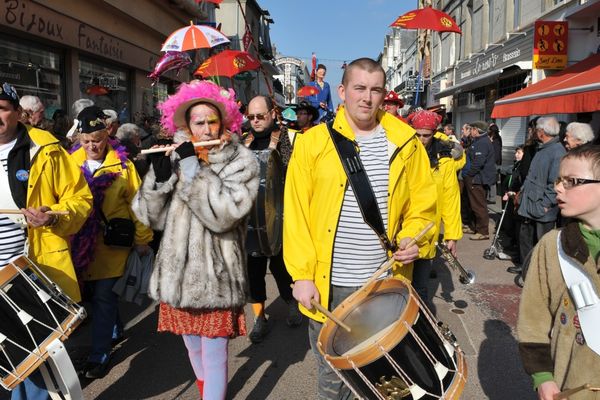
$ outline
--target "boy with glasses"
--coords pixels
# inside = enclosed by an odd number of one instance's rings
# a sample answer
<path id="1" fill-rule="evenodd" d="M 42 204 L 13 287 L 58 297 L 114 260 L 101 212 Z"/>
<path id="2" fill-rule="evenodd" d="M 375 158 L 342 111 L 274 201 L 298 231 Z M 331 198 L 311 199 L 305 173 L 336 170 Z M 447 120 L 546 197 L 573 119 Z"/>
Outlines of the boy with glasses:
<path id="1" fill-rule="evenodd" d="M 574 219 L 562 229 L 551 231 L 542 238 L 533 250 L 521 299 L 517 329 L 521 358 L 526 372 L 531 375 L 540 400 L 548 400 L 561 391 L 573 389 L 589 383 L 592 387 L 600 387 L 600 339 L 597 328 L 600 321 L 600 283 L 598 261 L 600 250 L 600 146 L 584 145 L 570 151 L 561 160 L 559 173 L 553 184 L 556 194 L 556 201 L 563 216 Z M 596 399 L 598 395 L 586 390 L 569 396 L 570 399 Z"/>

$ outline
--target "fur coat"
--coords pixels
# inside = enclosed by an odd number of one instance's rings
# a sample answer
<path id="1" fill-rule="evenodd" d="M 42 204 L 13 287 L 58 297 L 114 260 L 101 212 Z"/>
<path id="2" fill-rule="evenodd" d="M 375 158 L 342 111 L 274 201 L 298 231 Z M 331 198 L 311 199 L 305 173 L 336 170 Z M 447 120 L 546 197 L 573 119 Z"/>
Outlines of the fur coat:
<path id="1" fill-rule="evenodd" d="M 173 152 L 172 159 L 175 171 L 167 182 L 157 183 L 153 168 L 149 171 L 133 203 L 133 209 L 139 220 L 156 230 L 164 231 L 150 282 L 149 295 L 154 299 L 178 308 L 211 309 L 237 307 L 245 305 L 248 292 L 245 244 L 247 225 L 247 218 L 256 198 L 259 181 L 258 163 L 253 153 L 235 140 L 220 150 L 212 149 L 209 153 L 209 164 L 202 164 L 190 182 L 178 170 L 177 153 Z"/>

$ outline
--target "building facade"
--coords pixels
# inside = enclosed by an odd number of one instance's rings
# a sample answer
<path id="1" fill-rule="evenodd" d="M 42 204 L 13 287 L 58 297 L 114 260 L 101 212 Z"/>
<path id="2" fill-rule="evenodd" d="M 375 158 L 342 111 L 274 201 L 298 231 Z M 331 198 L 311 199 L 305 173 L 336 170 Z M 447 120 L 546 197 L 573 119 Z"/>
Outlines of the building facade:
<path id="1" fill-rule="evenodd" d="M 283 101 L 283 89 L 280 85 L 274 84 L 273 77 L 282 73 L 274 64 L 275 50 L 271 43 L 269 26 L 275 22 L 271 17 L 269 11 L 262 8 L 256 0 L 243 0 L 239 2 L 235 0 L 224 0 L 216 11 L 216 19 L 221 26 L 221 31 L 231 39 L 230 49 L 247 51 L 261 61 L 261 70 L 235 77 L 228 81 L 219 82 L 225 86 L 233 87 L 238 97 L 246 105 L 250 99 L 257 95 L 269 95 L 273 93 L 276 98 Z"/>
<path id="2" fill-rule="evenodd" d="M 434 0 L 431 5 L 451 15 L 462 30 L 462 34 L 433 32 L 429 43 L 431 47 L 429 64 L 431 69 L 422 75 L 425 82 L 425 94 L 419 105 L 432 109 L 444 107 L 447 114 L 447 120 L 452 122 L 460 133 L 461 125 L 476 120 L 489 120 L 496 100 L 541 80 L 556 71 L 532 69 L 534 28 L 536 20 L 559 21 L 568 21 L 568 65 L 572 65 L 597 52 L 600 45 L 599 23 L 600 0 L 547 0 L 535 1 L 513 0 Z M 494 121 L 500 126 L 504 147 L 504 158 L 506 163 L 512 162 L 512 148 L 524 142 L 527 123 L 531 117 L 510 118 Z M 424 44 L 416 40 L 417 54 L 413 68 L 416 70 L 419 63 L 419 53 L 427 53 L 417 49 Z M 556 117 L 566 122 L 574 121 L 577 116 L 563 114 Z"/>
<path id="3" fill-rule="evenodd" d="M 167 2 L 148 0 L 129 2 L 114 0 L 84 1 L 54 0 L 6 0 L 0 6 L 0 80 L 13 83 L 21 95 L 30 94 L 39 96 L 46 106 L 46 117 L 50 119 L 57 108 L 69 112 L 72 102 L 81 98 L 90 98 L 99 106 L 118 111 L 122 120 L 131 121 L 136 111 L 151 115 L 156 113 L 155 104 L 166 98 L 167 94 L 179 80 L 189 80 L 189 71 L 183 71 L 178 77 L 173 74 L 167 74 L 155 86 L 147 77 L 161 55 L 160 49 L 167 36 L 177 29 L 189 24 L 191 19 L 196 23 L 214 20 L 214 6 L 205 3 L 197 4 L 192 0 L 179 0 Z"/>

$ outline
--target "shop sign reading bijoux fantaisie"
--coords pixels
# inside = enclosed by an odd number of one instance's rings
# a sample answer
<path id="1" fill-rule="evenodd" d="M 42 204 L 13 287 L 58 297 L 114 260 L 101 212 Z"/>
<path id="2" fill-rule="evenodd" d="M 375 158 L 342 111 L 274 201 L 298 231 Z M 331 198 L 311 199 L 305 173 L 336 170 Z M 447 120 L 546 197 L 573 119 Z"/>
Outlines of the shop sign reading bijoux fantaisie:
<path id="1" fill-rule="evenodd" d="M 455 85 L 459 84 L 467 80 L 476 78 L 484 74 L 511 66 L 520 61 L 526 61 L 530 59 L 530 55 L 533 47 L 531 31 L 515 39 L 499 44 L 479 55 L 473 56 L 470 61 L 463 62 L 457 68 L 456 80 Z"/>
<path id="2" fill-rule="evenodd" d="M 148 71 L 152 70 L 157 55 L 140 47 L 108 34 L 85 23 L 66 16 L 37 3 L 24 0 L 2 0 L 0 4 L 0 24 L 8 27 L 72 47 L 109 59 L 113 60 Z"/>

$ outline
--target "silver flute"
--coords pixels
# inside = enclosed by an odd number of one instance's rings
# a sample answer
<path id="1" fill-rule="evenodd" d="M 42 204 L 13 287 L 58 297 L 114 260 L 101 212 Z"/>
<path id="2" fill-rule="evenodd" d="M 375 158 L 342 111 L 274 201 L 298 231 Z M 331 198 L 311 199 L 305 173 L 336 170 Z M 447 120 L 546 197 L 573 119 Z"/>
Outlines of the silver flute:
<path id="1" fill-rule="evenodd" d="M 436 242 L 436 247 L 440 252 L 442 257 L 445 261 L 447 265 L 459 273 L 459 280 L 462 284 L 469 285 L 475 282 L 475 274 L 471 271 L 464 268 L 461 264 L 456 257 L 453 256 L 451 252 L 448 248 L 445 242 Z"/>

